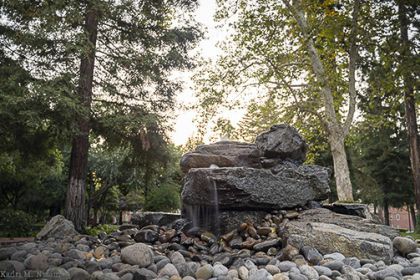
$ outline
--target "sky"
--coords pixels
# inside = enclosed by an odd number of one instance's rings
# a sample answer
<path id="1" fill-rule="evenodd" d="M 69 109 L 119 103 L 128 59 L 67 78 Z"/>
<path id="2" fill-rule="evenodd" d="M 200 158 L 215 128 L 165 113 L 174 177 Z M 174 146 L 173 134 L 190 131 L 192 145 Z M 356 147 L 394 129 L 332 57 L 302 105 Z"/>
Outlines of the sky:
<path id="1" fill-rule="evenodd" d="M 222 30 L 216 28 L 216 23 L 213 18 L 216 10 L 216 0 L 199 0 L 199 6 L 195 14 L 196 16 L 196 20 L 206 28 L 205 33 L 205 39 L 201 41 L 198 47 L 201 51 L 201 55 L 206 58 L 216 59 L 221 51 L 216 45 L 219 42 L 225 39 L 227 33 Z M 170 136 L 173 143 L 177 145 L 181 145 L 186 143 L 189 137 L 193 135 L 196 130 L 194 119 L 196 115 L 196 112 L 192 110 L 188 110 L 184 108 L 181 108 L 176 111 L 176 117 L 174 121 L 174 129 Z M 188 106 L 194 103 L 194 93 L 192 89 L 193 84 L 191 80 L 193 72 L 186 72 L 182 73 L 178 73 L 179 78 L 184 81 L 184 90 L 178 94 L 177 99 L 179 104 Z M 229 113 L 228 118 L 234 122 L 241 118 L 239 113 Z"/>

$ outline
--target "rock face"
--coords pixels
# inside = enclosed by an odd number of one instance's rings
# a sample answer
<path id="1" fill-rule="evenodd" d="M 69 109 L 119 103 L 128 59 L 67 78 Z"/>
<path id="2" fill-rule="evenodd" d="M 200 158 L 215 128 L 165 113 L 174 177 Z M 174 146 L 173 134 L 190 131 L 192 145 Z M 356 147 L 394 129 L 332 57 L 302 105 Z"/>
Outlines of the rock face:
<path id="1" fill-rule="evenodd" d="M 367 205 L 366 204 L 350 203 L 341 203 L 335 202 L 335 203 L 324 205 L 323 207 L 328 209 L 334 212 L 347 215 L 352 215 L 357 216 L 371 220 L 377 220 L 377 217 L 375 217 L 371 214 Z"/>
<path id="2" fill-rule="evenodd" d="M 309 223 L 313 222 L 331 224 L 357 231 L 367 232 L 380 234 L 392 239 L 400 235 L 397 230 L 390 227 L 382 224 L 378 224 L 371 220 L 364 219 L 360 217 L 356 216 L 346 215 L 335 213 L 327 209 L 320 208 L 313 209 L 307 210 L 301 213 L 298 220 L 300 222 Z"/>
<path id="3" fill-rule="evenodd" d="M 327 198 L 330 190 L 327 182 L 323 178 L 327 178 L 328 174 L 327 170 L 320 167 L 315 171 L 318 173 L 323 173 L 321 179 L 312 172 L 301 169 L 283 169 L 274 175 L 270 170 L 241 167 L 235 167 L 233 168 L 201 168 L 193 169 L 186 175 L 183 190 L 181 195 L 184 205 L 202 205 L 211 206 L 217 203 L 220 210 L 269 210 L 290 208 L 305 205 L 308 201 L 315 200 L 323 200 Z"/>
<path id="4" fill-rule="evenodd" d="M 232 141 L 221 141 L 219 142 L 207 145 L 200 145 L 192 152 L 183 155 L 180 163 L 182 171 L 186 173 L 192 168 L 207 168 L 213 165 L 220 167 L 232 167 L 237 166 L 261 168 L 260 158 L 262 155 L 261 151 L 257 149 L 256 144 L 251 144 Z"/>
<path id="5" fill-rule="evenodd" d="M 355 216 L 351 216 L 334 213 L 326 209 L 319 208 L 305 211 L 300 215 L 298 220 L 287 223 L 287 243 L 292 246 L 299 248 L 306 246 L 310 246 L 315 248 L 323 254 L 339 252 L 348 257 L 353 256 L 364 259 L 382 260 L 389 263 L 393 256 L 393 248 L 391 239 L 398 235 L 397 231 L 387 226 L 376 224 L 371 221 Z"/>
<path id="6" fill-rule="evenodd" d="M 57 215 L 52 218 L 42 229 L 37 235 L 36 238 L 40 240 L 43 239 L 47 239 L 51 237 L 54 238 L 62 238 L 75 235 L 79 234 L 77 232 L 74 228 L 74 226 L 72 222 L 66 219 L 61 215 Z"/>
<path id="7" fill-rule="evenodd" d="M 330 191 L 329 186 L 329 169 L 318 166 L 300 164 L 305 160 L 307 146 L 304 140 L 293 127 L 284 124 L 274 126 L 268 131 L 258 136 L 255 144 L 244 143 L 229 141 L 223 141 L 208 145 L 200 145 L 192 152 L 185 154 L 181 160 L 181 168 L 186 173 L 182 193 L 183 215 L 192 221 L 194 226 L 205 227 L 211 226 L 212 230 L 220 226 L 222 230 L 229 230 L 235 228 L 229 219 L 236 216 L 245 217 L 254 222 L 261 219 L 262 212 L 283 209 L 287 209 L 305 205 L 310 201 L 320 201 L 326 199 Z M 235 212 L 233 216 L 230 212 Z"/>
<path id="8" fill-rule="evenodd" d="M 277 158 L 295 160 L 301 162 L 305 160 L 306 156 L 307 146 L 305 141 L 300 135 L 296 129 L 288 125 L 284 124 L 279 124 L 281 125 L 276 125 L 270 128 L 270 130 L 259 135 L 256 139 L 256 144 L 259 150 L 263 152 L 264 156 L 271 158 Z"/>

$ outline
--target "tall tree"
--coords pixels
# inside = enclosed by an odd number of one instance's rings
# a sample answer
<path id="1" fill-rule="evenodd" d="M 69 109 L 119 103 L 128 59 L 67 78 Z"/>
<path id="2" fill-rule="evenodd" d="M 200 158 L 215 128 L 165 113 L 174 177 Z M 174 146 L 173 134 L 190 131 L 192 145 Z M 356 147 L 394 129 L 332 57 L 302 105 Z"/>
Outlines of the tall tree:
<path id="1" fill-rule="evenodd" d="M 356 106 L 356 73 L 358 53 L 359 29 L 359 15 L 361 11 L 360 1 L 307 1 L 303 0 L 283 1 L 226 1 L 220 1 L 221 6 L 218 16 L 220 20 L 233 21 L 233 34 L 230 41 L 225 46 L 226 55 L 220 57 L 215 68 L 207 67 L 207 71 L 202 71 L 196 77 L 196 83 L 199 90 L 203 108 L 208 109 L 213 104 L 233 104 L 226 96 L 233 92 L 243 95 L 248 91 L 253 95 L 275 92 L 283 101 L 283 106 L 295 111 L 294 121 L 300 118 L 310 125 L 308 114 L 316 117 L 326 133 L 333 156 L 335 177 L 339 200 L 346 201 L 353 201 L 352 188 L 344 143 L 352 123 Z"/>
<path id="2" fill-rule="evenodd" d="M 47 105 L 62 116 L 60 129 L 68 131 L 72 139 L 72 152 L 70 168 L 70 179 L 67 192 L 66 213 L 78 230 L 83 230 L 85 222 L 84 196 L 86 176 L 87 156 L 89 149 L 89 134 L 94 130 L 103 127 L 114 130 L 125 129 L 129 127 L 139 138 L 150 120 L 162 122 L 167 118 L 167 111 L 172 109 L 174 93 L 181 88 L 181 84 L 169 77 L 173 70 L 193 67 L 188 51 L 194 46 L 201 34 L 196 25 L 189 16 L 196 5 L 195 0 L 133 1 L 107 1 L 101 0 L 71 1 L 19 1 L 5 0 L 0 2 L 0 13 L 4 19 L 0 26 L 0 47 L 8 57 L 15 59 L 38 80 L 27 87 L 33 92 L 40 92 L 45 96 Z"/>
<path id="3" fill-rule="evenodd" d="M 420 216 L 420 144 L 416 112 L 415 86 L 416 76 L 415 78 L 416 69 L 419 70 L 418 62 L 412 52 L 413 46 L 413 42 L 411 42 L 408 35 L 410 22 L 409 18 L 413 17 L 414 22 L 416 17 L 414 14 L 419 8 L 418 2 L 414 1 L 404 1 L 396 1 L 398 6 L 398 16 L 400 27 L 400 55 L 401 57 L 400 68 L 403 84 L 405 115 L 410 151 L 410 159 L 413 181 L 416 205 L 417 212 L 417 216 Z M 411 13 L 407 12 L 410 8 Z M 418 26 L 417 28 L 417 36 L 418 34 Z"/>
<path id="4" fill-rule="evenodd" d="M 84 228 L 84 224 L 86 220 L 85 195 L 86 189 L 86 179 L 88 159 L 89 143 L 89 135 L 90 129 L 89 114 L 80 114 L 77 119 L 77 124 L 78 130 L 72 141 L 72 146 L 70 164 L 69 185 L 67 189 L 65 211 L 65 216 L 74 223 L 76 228 L 80 230 Z M 97 37 L 98 29 L 98 9 L 89 1 L 86 6 L 85 17 L 85 21 L 86 43 L 84 44 L 86 48 L 85 52 L 81 54 L 79 76 L 79 84 L 77 89 L 77 93 L 79 100 L 84 112 L 89 112 L 91 109 L 93 91 L 93 84 Z"/>

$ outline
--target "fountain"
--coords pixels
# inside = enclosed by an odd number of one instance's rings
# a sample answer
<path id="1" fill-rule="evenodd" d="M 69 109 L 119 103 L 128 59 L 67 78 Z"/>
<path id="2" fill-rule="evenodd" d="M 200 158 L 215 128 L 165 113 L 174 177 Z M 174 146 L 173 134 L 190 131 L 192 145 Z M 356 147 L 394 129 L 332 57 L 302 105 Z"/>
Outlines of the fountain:
<path id="1" fill-rule="evenodd" d="M 231 141 L 224 141 L 211 144 L 198 146 L 195 151 L 185 154 L 181 160 L 181 167 L 185 174 L 182 194 L 183 216 L 192 221 L 194 225 L 217 232 L 220 230 L 224 232 L 234 229 L 241 221 L 248 220 L 252 223 L 260 221 L 267 213 L 284 209 L 291 209 L 305 206 L 308 202 L 325 200 L 330 192 L 329 185 L 329 169 L 319 166 L 301 164 L 305 160 L 307 147 L 304 140 L 293 127 L 286 125 L 273 126 L 269 131 L 258 136 L 255 144 L 243 143 Z"/>

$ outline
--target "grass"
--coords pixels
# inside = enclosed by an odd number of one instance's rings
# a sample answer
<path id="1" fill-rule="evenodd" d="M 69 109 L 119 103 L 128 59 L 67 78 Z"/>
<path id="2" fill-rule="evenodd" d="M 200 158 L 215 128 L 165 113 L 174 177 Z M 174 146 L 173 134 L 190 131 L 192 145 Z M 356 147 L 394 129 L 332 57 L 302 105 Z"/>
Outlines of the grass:
<path id="1" fill-rule="evenodd" d="M 410 236 L 415 239 L 415 240 L 420 239 L 420 233 L 412 232 L 410 232 L 410 233 L 404 230 L 400 230 L 401 237 L 402 236 Z"/>

